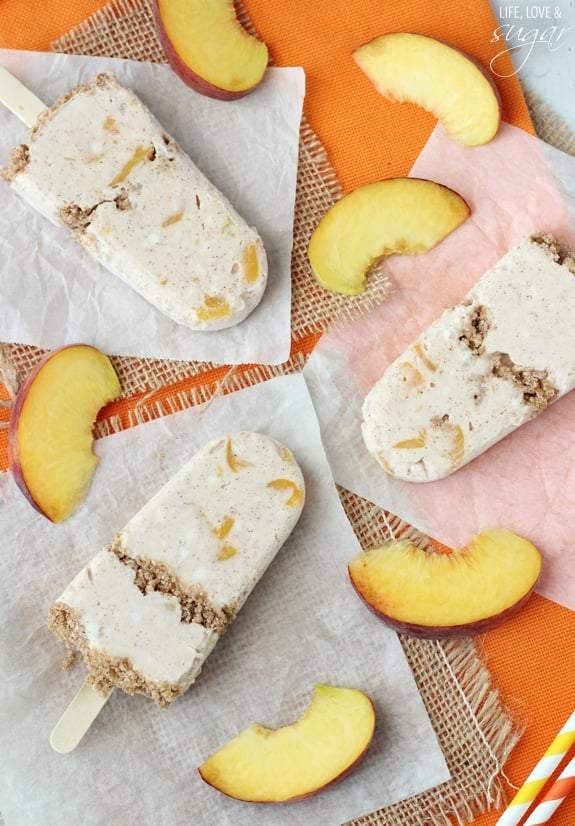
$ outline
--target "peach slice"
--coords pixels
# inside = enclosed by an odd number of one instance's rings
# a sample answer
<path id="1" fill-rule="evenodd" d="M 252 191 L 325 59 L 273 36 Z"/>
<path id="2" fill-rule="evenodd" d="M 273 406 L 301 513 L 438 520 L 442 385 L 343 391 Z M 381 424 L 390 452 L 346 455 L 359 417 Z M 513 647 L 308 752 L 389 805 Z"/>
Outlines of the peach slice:
<path id="1" fill-rule="evenodd" d="M 394 32 L 376 38 L 352 52 L 354 60 L 383 96 L 393 101 L 413 103 L 433 113 L 442 124 L 449 135 L 464 146 L 474 146 L 484 144 L 491 140 L 498 131 L 501 119 L 501 105 L 498 91 L 490 75 L 475 59 L 455 47 L 431 37 L 407 32 Z"/>
<path id="2" fill-rule="evenodd" d="M 470 210 L 463 198 L 449 188 L 431 181 L 408 177 L 389 179 L 364 185 L 344 196 L 331 207 L 323 217 L 311 236 L 308 253 L 313 272 L 321 285 L 335 292 L 354 295 L 364 292 L 367 273 L 379 259 L 392 254 L 420 254 L 432 248 L 463 223 L 469 216 Z"/>
<path id="3" fill-rule="evenodd" d="M 268 49 L 264 43 L 248 33 L 238 21 L 233 0 L 153 0 L 154 19 L 159 38 L 169 64 L 179 77 L 194 90 L 206 96 L 223 100 L 233 100 L 248 94 L 261 82 L 268 64 Z"/>
<path id="4" fill-rule="evenodd" d="M 98 461 L 92 449 L 93 441 L 92 429 L 99 410 L 120 394 L 120 382 L 108 357 L 90 345 L 79 344 L 62 348 L 49 354 L 31 371 L 17 394 L 9 424 L 8 445 L 9 466 L 18 487 L 35 508 L 53 522 L 61 522 L 70 516 L 85 496 Z"/>
<path id="5" fill-rule="evenodd" d="M 256 802 L 281 802 L 308 797 L 335 783 L 351 771 L 365 753 L 373 736 L 375 724 L 375 713 L 372 701 L 360 690 L 316 684 L 309 707 L 296 722 L 278 729 L 271 729 L 258 724 L 251 725 L 213 754 L 198 768 L 204 781 L 228 796 L 242 800 Z"/>
<path id="6" fill-rule="evenodd" d="M 510 618 L 523 606 L 534 589 L 540 573 L 542 561 L 539 550 L 527 540 L 507 530 L 485 530 L 475 536 L 464 548 L 450 552 L 424 551 L 408 540 L 397 540 L 360 553 L 347 567 L 351 581 L 358 594 L 383 620 L 396 630 L 413 636 L 435 639 L 473 635 L 493 628 Z"/>

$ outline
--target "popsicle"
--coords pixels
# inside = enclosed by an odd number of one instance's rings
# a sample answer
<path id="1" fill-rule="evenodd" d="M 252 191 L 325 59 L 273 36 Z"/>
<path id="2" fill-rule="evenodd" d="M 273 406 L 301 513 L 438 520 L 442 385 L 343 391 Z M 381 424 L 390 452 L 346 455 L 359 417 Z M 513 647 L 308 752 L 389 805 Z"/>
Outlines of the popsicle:
<path id="1" fill-rule="evenodd" d="M 400 479 L 417 482 L 437 480 L 455 472 L 575 387 L 575 255 L 570 248 L 548 234 L 536 234 L 522 240 L 482 276 L 460 304 L 445 310 L 387 369 L 364 399 L 362 431 L 366 447 L 388 473 Z"/>
<path id="2" fill-rule="evenodd" d="M 146 299 L 168 318 L 193 330 L 219 330 L 239 323 L 257 307 L 265 291 L 268 271 L 263 242 L 257 231 L 249 226 L 223 194 L 202 173 L 135 94 L 109 73 L 99 73 L 90 83 L 77 86 L 47 107 L 30 105 L 30 93 L 16 93 L 14 82 L 9 85 L 14 100 L 10 108 L 22 117 L 24 111 L 32 114 L 28 142 L 12 149 L 9 163 L 0 173 L 16 193 L 55 224 L 66 227 L 89 254 Z M 21 112 L 17 102 L 27 105 Z"/>
<path id="3" fill-rule="evenodd" d="M 304 504 L 305 486 L 301 469 L 288 448 L 265 434 L 242 431 L 213 440 L 197 452 L 178 472 L 75 577 L 50 609 L 47 626 L 69 647 L 80 652 L 88 669 L 88 682 L 105 698 L 113 688 L 149 696 L 163 709 L 189 689 L 201 671 L 203 663 L 231 622 L 297 523 Z"/>

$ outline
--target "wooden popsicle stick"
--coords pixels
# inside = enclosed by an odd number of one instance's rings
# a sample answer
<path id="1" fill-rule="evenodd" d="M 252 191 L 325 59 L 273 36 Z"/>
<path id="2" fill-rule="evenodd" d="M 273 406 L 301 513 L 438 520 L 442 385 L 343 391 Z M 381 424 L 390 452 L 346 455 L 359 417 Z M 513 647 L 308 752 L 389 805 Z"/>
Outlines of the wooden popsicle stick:
<path id="1" fill-rule="evenodd" d="M 27 126 L 31 127 L 35 125 L 40 114 L 48 107 L 9 72 L 4 68 L 0 66 L 0 101 L 11 111 L 24 122 Z"/>
<path id="2" fill-rule="evenodd" d="M 76 747 L 90 727 L 113 692 L 113 689 L 106 695 L 102 695 L 86 682 L 84 683 L 71 702 L 54 728 L 50 736 L 50 744 L 57 753 L 68 753 Z"/>

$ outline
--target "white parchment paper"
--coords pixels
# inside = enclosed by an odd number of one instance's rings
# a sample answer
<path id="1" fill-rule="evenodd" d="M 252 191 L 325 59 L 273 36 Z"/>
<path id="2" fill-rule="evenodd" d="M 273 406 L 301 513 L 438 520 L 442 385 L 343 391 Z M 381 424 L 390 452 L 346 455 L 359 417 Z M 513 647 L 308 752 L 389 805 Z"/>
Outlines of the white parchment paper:
<path id="1" fill-rule="evenodd" d="M 109 70 L 136 93 L 203 172 L 226 195 L 246 221 L 261 233 L 268 257 L 269 281 L 262 302 L 244 322 L 224 331 L 196 332 L 172 322 L 87 254 L 63 228 L 56 227 L 20 200 L 4 181 L 0 181 L 0 340 L 30 344 L 49 349 L 83 340 L 113 354 L 233 363 L 280 363 L 288 358 L 290 349 L 291 257 L 300 124 L 305 82 L 302 68 L 269 68 L 260 86 L 251 94 L 233 103 L 211 100 L 190 90 L 168 66 L 116 59 L 0 50 L 0 65 L 10 71 L 47 105 L 76 84 L 90 81 L 97 72 Z M 28 128 L 0 104 L 0 165 L 6 165 L 12 146 L 27 141 Z"/>
<path id="2" fill-rule="evenodd" d="M 98 441 L 97 448 L 101 461 L 85 504 L 65 523 L 53 525 L 30 508 L 7 473 L 0 480 L 0 502 L 2 573 L 0 580 L 0 750 L 0 808 L 8 826 L 105 826 L 112 824 L 163 826 L 228 826 L 268 826 L 300 824 L 334 826 L 448 780 L 448 770 L 396 635 L 371 613 L 349 585 L 346 565 L 359 548 L 340 503 L 321 442 L 318 423 L 302 375 L 277 378 L 198 407 Z M 48 608 L 73 576 L 189 457 L 211 438 L 244 428 L 268 433 L 292 448 L 306 479 L 306 504 L 299 524 L 207 662 L 196 684 L 167 711 L 159 710 L 151 700 L 115 692 L 80 745 L 68 755 L 57 755 L 48 744 L 50 731 L 83 681 L 83 664 L 62 671 L 64 648 L 45 627 Z M 375 700 L 377 731 L 366 757 L 347 778 L 312 799 L 279 806 L 242 803 L 225 797 L 203 783 L 196 768 L 212 751 L 253 721 L 275 726 L 291 722 L 307 707 L 313 685 L 319 682 L 358 687 Z"/>
<path id="3" fill-rule="evenodd" d="M 575 522 L 575 397 L 574 391 L 469 464 L 443 480 L 427 483 L 406 483 L 387 475 L 367 452 L 361 434 L 361 407 L 365 395 L 386 369 L 446 307 L 459 302 L 480 276 L 522 237 L 536 231 L 550 231 L 572 246 L 575 242 L 575 159 L 506 123 L 493 142 L 466 150 L 448 138 L 441 127 L 436 128 L 409 174 L 438 181 L 461 193 L 472 209 L 471 218 L 436 248 L 422 256 L 394 256 L 386 262 L 394 293 L 384 304 L 344 330 L 334 330 L 323 336 L 304 371 L 317 412 L 326 449 L 336 481 L 406 520 L 412 525 L 449 546 L 462 547 L 483 527 L 503 527 L 530 539 L 544 554 L 543 573 L 537 588 L 541 594 L 575 610 L 575 570 L 572 551 Z"/>

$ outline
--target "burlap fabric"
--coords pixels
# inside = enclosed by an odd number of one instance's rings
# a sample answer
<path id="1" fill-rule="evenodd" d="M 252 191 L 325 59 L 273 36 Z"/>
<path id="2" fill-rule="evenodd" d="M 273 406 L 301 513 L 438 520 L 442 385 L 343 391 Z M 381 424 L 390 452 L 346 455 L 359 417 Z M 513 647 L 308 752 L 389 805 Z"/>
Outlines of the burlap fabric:
<path id="1" fill-rule="evenodd" d="M 505 802 L 506 785 L 502 767 L 521 733 L 521 724 L 513 720 L 502 705 L 473 640 L 424 641 L 402 636 L 400 639 L 451 772 L 451 780 L 434 789 L 353 822 L 355 826 L 444 826 L 468 823 L 481 812 Z M 352 299 L 328 293 L 315 284 L 307 259 L 307 244 L 311 231 L 330 204 L 340 195 L 339 183 L 320 143 L 304 119 L 301 127 L 292 266 L 292 357 L 281 366 L 255 365 L 228 368 L 208 363 L 133 358 L 117 354 L 111 356 L 121 379 L 124 397 L 134 399 L 127 424 L 149 420 L 209 399 L 215 394 L 245 387 L 272 376 L 301 370 L 314 339 L 331 324 L 356 317 L 387 296 L 388 285 L 383 272 L 369 280 L 366 295 Z M 115 0 L 52 45 L 53 51 L 166 62 L 154 29 L 150 0 Z M 383 540 L 408 533 L 423 547 L 429 540 L 392 515 L 341 487 L 340 497 L 362 547 L 372 547 Z M 37 348 L 9 342 L 0 345 L 0 377 L 11 394 L 43 352 Z M 565 151 L 575 152 L 574 136 L 537 96 L 527 91 L 526 97 L 539 137 Z M 126 425 L 125 421 L 105 419 L 97 424 L 97 435 L 104 435 Z M 252 28 L 246 13 L 240 9 L 243 24 Z"/>

